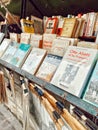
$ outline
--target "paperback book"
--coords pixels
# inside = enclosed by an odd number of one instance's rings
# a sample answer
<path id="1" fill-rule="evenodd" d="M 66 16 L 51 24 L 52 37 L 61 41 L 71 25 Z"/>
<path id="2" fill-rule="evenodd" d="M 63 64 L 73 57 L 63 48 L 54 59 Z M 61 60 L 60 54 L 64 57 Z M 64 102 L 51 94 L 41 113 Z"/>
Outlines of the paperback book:
<path id="1" fill-rule="evenodd" d="M 31 35 L 30 33 L 21 33 L 20 39 L 20 43 L 30 44 L 28 43 L 30 43 L 30 39 Z"/>
<path id="2" fill-rule="evenodd" d="M 81 97 L 83 91 L 85 87 L 87 82 L 88 82 L 89 77 L 94 66 L 98 56 L 98 51 L 94 49 L 85 48 L 73 46 L 69 46 L 59 66 L 51 81 L 51 83 L 64 90 L 76 96 Z"/>
<path id="3" fill-rule="evenodd" d="M 63 56 L 67 49 L 70 44 L 70 41 L 68 40 L 58 39 L 54 39 L 53 42 L 50 52 L 52 54 L 59 56 Z"/>
<path id="4" fill-rule="evenodd" d="M 38 48 L 33 48 L 29 55 L 24 63 L 22 67 L 22 70 L 24 70 L 28 72 L 33 75 L 34 73 L 35 75 L 35 73 L 39 67 L 43 60 L 46 54 L 46 50 Z"/>
<path id="5" fill-rule="evenodd" d="M 50 81 L 52 78 L 55 72 L 61 61 L 62 57 L 50 54 L 47 54 L 41 65 L 38 70 L 35 76 L 39 78 L 48 82 L 50 82 Z"/>
<path id="6" fill-rule="evenodd" d="M 6 38 L 2 41 L 2 42 L 0 46 L 0 57 L 1 57 L 7 48 L 8 46 L 11 42 L 11 40 Z"/>
<path id="7" fill-rule="evenodd" d="M 98 107 L 98 60 L 97 62 L 94 69 L 88 84 L 84 94 L 83 99 L 84 100 L 90 103 L 91 104 L 96 105 L 94 106 Z"/>
<path id="8" fill-rule="evenodd" d="M 42 35 L 38 34 L 31 34 L 30 43 L 31 46 L 33 47 L 42 48 Z"/>
<path id="9" fill-rule="evenodd" d="M 18 48 L 17 50 L 10 61 L 10 64 L 15 65 L 17 67 L 21 67 L 24 62 L 26 59 L 31 50 L 31 48 L 30 44 L 27 44 L 21 43 Z"/>
<path id="10" fill-rule="evenodd" d="M 14 55 L 19 46 L 19 44 L 15 42 L 11 42 L 9 46 L 8 46 L 6 50 L 2 56 L 1 59 L 5 61 L 10 62 L 10 61 Z"/>

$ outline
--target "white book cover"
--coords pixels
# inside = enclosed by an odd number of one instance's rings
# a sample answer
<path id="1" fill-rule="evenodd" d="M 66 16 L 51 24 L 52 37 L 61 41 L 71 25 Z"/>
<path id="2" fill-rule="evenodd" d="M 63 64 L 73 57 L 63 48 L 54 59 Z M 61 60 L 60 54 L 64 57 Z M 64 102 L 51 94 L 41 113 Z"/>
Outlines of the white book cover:
<path id="1" fill-rule="evenodd" d="M 44 32 L 43 37 L 43 48 L 47 50 L 49 53 L 50 51 L 50 50 L 52 46 L 53 41 L 56 37 L 56 34 L 45 34 Z"/>
<path id="2" fill-rule="evenodd" d="M 19 44 L 15 42 L 11 42 L 10 45 L 9 45 L 1 58 L 1 59 L 6 61 L 9 62 L 10 62 L 10 61 L 15 53 L 19 46 Z"/>
<path id="3" fill-rule="evenodd" d="M 96 105 L 94 106 L 98 107 L 98 60 L 92 74 L 87 86 L 87 87 L 84 94 L 83 99 L 84 100 L 90 103 L 91 104 Z"/>
<path id="4" fill-rule="evenodd" d="M 42 35 L 35 34 L 31 34 L 30 43 L 30 44 L 32 47 L 36 47 L 40 48 L 42 45 L 41 46 L 42 42 Z"/>
<path id="5" fill-rule="evenodd" d="M 8 46 L 11 42 L 11 40 L 6 38 L 2 41 L 2 42 L 0 46 L 0 57 L 1 57 L 7 48 Z"/>
<path id="6" fill-rule="evenodd" d="M 20 39 L 20 43 L 30 44 L 28 43 L 30 43 L 30 39 L 31 35 L 30 33 L 21 33 Z"/>
<path id="7" fill-rule="evenodd" d="M 58 87 L 70 93 L 79 97 L 81 97 L 81 95 L 90 75 L 91 72 L 94 66 L 96 60 L 98 56 L 96 55 L 98 55 L 98 51 L 94 49 L 84 48 L 83 47 L 69 46 L 69 47 L 66 52 L 58 68 L 51 81 L 52 84 L 57 86 Z"/>
<path id="8" fill-rule="evenodd" d="M 53 42 L 50 52 L 52 54 L 60 56 L 63 56 L 67 49 L 70 44 L 70 41 L 69 40 L 59 39 L 54 39 Z"/>
<path id="9" fill-rule="evenodd" d="M 47 55 L 39 68 L 36 74 L 36 77 L 40 78 L 48 82 L 50 82 L 50 81 L 54 74 L 61 61 L 62 58 L 59 56 L 54 55 L 50 54 L 47 54 Z"/>
<path id="10" fill-rule="evenodd" d="M 35 73 L 39 67 L 44 58 L 46 54 L 46 50 L 38 48 L 33 48 L 29 55 L 28 56 L 22 67 L 22 70 L 24 70 L 30 73 L 31 74 L 35 74 Z"/>
<path id="11" fill-rule="evenodd" d="M 10 61 L 10 64 L 15 65 L 17 67 L 21 67 L 26 59 L 31 50 L 31 48 L 30 44 L 22 44 L 24 43 L 20 44 L 17 50 Z"/>

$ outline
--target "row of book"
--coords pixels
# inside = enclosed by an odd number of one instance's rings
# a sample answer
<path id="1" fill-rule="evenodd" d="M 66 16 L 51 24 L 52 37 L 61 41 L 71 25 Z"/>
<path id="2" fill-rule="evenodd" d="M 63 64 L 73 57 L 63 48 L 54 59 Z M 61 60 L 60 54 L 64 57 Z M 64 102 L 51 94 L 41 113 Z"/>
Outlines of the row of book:
<path id="1" fill-rule="evenodd" d="M 97 36 L 98 30 L 98 13 L 96 12 L 90 12 L 85 14 L 81 15 L 83 14 L 79 14 L 76 16 L 68 15 L 68 17 L 59 16 L 55 16 L 49 17 L 44 16 L 43 19 L 38 18 L 33 16 L 31 16 L 31 20 L 25 19 L 21 19 L 20 21 L 22 29 L 23 32 L 32 33 L 41 34 L 45 33 L 50 34 L 57 34 L 59 36 L 68 37 L 72 38 L 71 37 L 75 38 L 76 36 L 76 38 L 82 36 L 88 36 L 86 37 L 93 36 Z"/>
<path id="2" fill-rule="evenodd" d="M 56 53 L 50 53 L 46 50 L 42 48 L 39 48 L 33 47 L 29 44 L 20 43 L 13 42 L 9 39 L 5 38 L 2 42 L 0 46 L 0 58 L 5 61 L 17 67 L 19 67 L 23 70 L 47 82 L 49 82 L 57 87 L 66 91 L 76 96 L 81 97 L 85 100 L 96 106 L 98 106 L 98 91 L 97 82 L 98 78 L 97 74 L 98 61 L 97 63 L 98 55 L 98 50 L 90 48 L 78 46 L 68 46 L 67 44 L 67 49 L 65 49 L 62 45 L 62 48 L 60 47 L 61 41 L 60 44 L 56 41 L 57 45 L 55 52 L 53 48 L 51 48 L 52 51 Z M 77 43 L 77 45 L 82 42 L 82 41 Z"/>

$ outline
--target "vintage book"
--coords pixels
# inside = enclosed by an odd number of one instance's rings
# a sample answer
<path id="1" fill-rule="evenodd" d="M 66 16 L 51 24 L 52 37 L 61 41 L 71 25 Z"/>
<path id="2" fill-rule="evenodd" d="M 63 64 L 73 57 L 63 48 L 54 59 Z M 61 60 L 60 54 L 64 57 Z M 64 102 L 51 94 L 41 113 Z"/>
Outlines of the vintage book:
<path id="1" fill-rule="evenodd" d="M 0 32 L 0 44 L 1 44 L 4 38 L 5 34 L 2 32 Z"/>
<path id="2" fill-rule="evenodd" d="M 62 57 L 56 56 L 57 55 L 47 54 L 41 65 L 38 70 L 35 76 L 39 78 L 48 82 L 50 82 L 50 81 L 54 74 L 61 61 Z"/>
<path id="3" fill-rule="evenodd" d="M 83 41 L 79 41 L 77 44 L 77 46 L 83 47 L 87 48 L 98 49 L 98 44 L 94 42 Z"/>
<path id="4" fill-rule="evenodd" d="M 22 34 L 14 33 L 10 33 L 12 32 L 9 33 L 11 41 L 19 43 L 20 41 L 20 35 Z"/>
<path id="5" fill-rule="evenodd" d="M 89 16 L 88 17 L 87 24 L 85 32 L 85 36 L 92 36 L 93 34 L 95 22 L 97 17 L 97 13 L 93 12 L 88 13 Z"/>
<path id="6" fill-rule="evenodd" d="M 93 34 L 93 36 L 97 36 L 98 32 L 98 12 L 97 14 L 94 27 Z"/>
<path id="7" fill-rule="evenodd" d="M 21 67 L 24 62 L 26 59 L 31 50 L 31 48 L 30 44 L 27 44 L 21 43 L 18 48 L 17 50 L 10 61 L 10 64 L 15 65 L 17 67 Z"/>
<path id="8" fill-rule="evenodd" d="M 58 22 L 58 18 L 54 17 L 55 18 L 50 17 L 50 19 L 49 17 L 46 23 L 46 26 L 44 32 L 45 33 L 51 34 L 55 34 L 56 32 Z"/>
<path id="9" fill-rule="evenodd" d="M 87 83 L 92 70 L 95 64 L 95 62 L 98 57 L 98 51 L 94 49 L 84 48 L 83 47 L 69 46 L 59 66 L 57 70 L 52 79 L 51 83 L 64 90 L 70 93 L 79 97 L 81 97 L 81 96 L 86 84 Z"/>
<path id="10" fill-rule="evenodd" d="M 72 33 L 76 30 L 75 29 L 77 21 L 77 19 L 75 18 L 65 18 L 62 32 L 61 31 L 61 36 L 67 37 L 71 37 L 75 34 Z"/>
<path id="11" fill-rule="evenodd" d="M 42 62 L 46 54 L 46 50 L 38 48 L 33 48 L 29 55 L 28 56 L 22 67 L 22 70 L 24 70 L 28 72 L 33 75 L 34 75 L 37 70 Z"/>
<path id="12" fill-rule="evenodd" d="M 64 21 L 64 17 L 62 17 L 59 19 L 58 26 L 56 32 L 57 35 L 60 36 L 63 28 Z"/>
<path id="13" fill-rule="evenodd" d="M 5 37 L 0 46 L 0 57 L 1 57 L 7 48 L 8 46 L 11 42 L 11 40 L 6 38 Z"/>
<path id="14" fill-rule="evenodd" d="M 67 49 L 70 44 L 70 41 L 69 40 L 59 39 L 54 39 L 52 45 L 50 52 L 52 54 L 60 56 L 63 56 Z"/>
<path id="15" fill-rule="evenodd" d="M 52 46 L 53 41 L 56 37 L 56 34 L 45 34 L 44 32 L 43 37 L 43 49 L 46 49 L 49 53 L 50 51 L 50 50 Z"/>
<path id="16" fill-rule="evenodd" d="M 10 62 L 10 61 L 17 50 L 19 46 L 19 44 L 15 42 L 11 42 L 9 46 L 8 46 L 6 50 L 2 56 L 1 59 L 5 61 Z"/>
<path id="17" fill-rule="evenodd" d="M 62 37 L 58 36 L 57 39 L 67 40 L 70 41 L 70 45 L 72 46 L 76 46 L 79 40 L 78 38 L 72 38 Z"/>
<path id="18" fill-rule="evenodd" d="M 31 46 L 33 47 L 42 48 L 42 43 L 43 43 L 42 39 L 42 35 L 38 34 L 31 34 L 30 43 Z"/>
<path id="19" fill-rule="evenodd" d="M 22 32 L 27 33 L 34 33 L 34 22 L 31 20 L 25 19 L 21 19 L 20 21 L 22 29 Z"/>
<path id="20" fill-rule="evenodd" d="M 31 21 L 35 22 L 34 23 L 34 33 L 37 34 L 43 34 L 43 20 L 40 18 L 36 17 L 32 15 L 31 16 Z"/>
<path id="21" fill-rule="evenodd" d="M 21 33 L 20 39 L 20 43 L 30 44 L 28 43 L 30 43 L 30 39 L 31 35 L 30 33 Z"/>
<path id="22" fill-rule="evenodd" d="M 89 81 L 86 89 L 84 94 L 83 99 L 84 100 L 90 103 L 91 104 L 96 105 L 94 106 L 98 107 L 98 60 L 94 68 L 93 72 Z"/>

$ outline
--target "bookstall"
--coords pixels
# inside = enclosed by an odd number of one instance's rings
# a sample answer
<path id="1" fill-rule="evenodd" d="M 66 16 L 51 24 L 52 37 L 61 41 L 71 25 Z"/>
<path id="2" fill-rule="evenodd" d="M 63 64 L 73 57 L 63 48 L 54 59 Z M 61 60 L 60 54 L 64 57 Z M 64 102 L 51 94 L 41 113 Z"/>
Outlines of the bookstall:
<path id="1" fill-rule="evenodd" d="M 0 69 L 1 73 L 0 82 L 4 88 L 0 90 L 0 101 L 4 102 L 5 106 L 9 108 L 23 124 L 23 130 L 48 130 L 52 129 L 57 130 L 98 130 L 98 86 L 97 82 L 98 78 L 98 44 L 96 40 L 98 30 L 97 26 L 98 22 L 98 13 L 94 12 L 87 13 L 80 18 L 79 16 L 73 17 L 69 16 L 65 18 L 61 16 L 45 17 L 45 15 L 43 19 L 36 17 L 32 15 L 30 20 L 26 19 L 26 4 L 27 0 L 21 0 L 21 10 L 20 23 L 19 28 L 23 31 L 18 34 L 15 32 L 9 32 L 9 38 L 3 33 L 5 32 L 0 32 Z M 42 13 L 33 2 L 32 0 L 30 1 L 43 18 Z M 88 18 L 88 21 L 92 20 L 90 25 L 86 18 Z M 6 94 L 2 96 L 2 91 Z M 6 13 L 10 13 L 8 9 Z M 14 23 L 17 24 L 18 22 Z"/>

